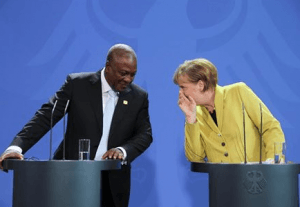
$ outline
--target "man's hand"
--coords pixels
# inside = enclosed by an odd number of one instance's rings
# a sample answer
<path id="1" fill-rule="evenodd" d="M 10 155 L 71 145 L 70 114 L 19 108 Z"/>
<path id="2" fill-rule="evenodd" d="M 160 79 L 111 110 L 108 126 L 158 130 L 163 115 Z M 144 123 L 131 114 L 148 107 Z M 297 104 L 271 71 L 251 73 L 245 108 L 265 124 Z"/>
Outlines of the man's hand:
<path id="1" fill-rule="evenodd" d="M 196 121 L 196 103 L 194 99 L 190 96 L 185 96 L 183 92 L 180 89 L 179 93 L 179 97 L 178 104 L 181 109 L 184 113 L 186 118 L 186 121 L 189 123 L 195 123 Z"/>
<path id="2" fill-rule="evenodd" d="M 102 156 L 102 159 L 118 159 L 123 160 L 124 156 L 122 151 L 119 149 L 117 148 L 113 148 L 109 150 Z"/>
<path id="3" fill-rule="evenodd" d="M 3 168 L 2 161 L 8 159 L 17 159 L 22 160 L 24 159 L 23 155 L 17 152 L 13 151 L 8 151 L 6 152 L 5 152 L 1 155 L 0 160 L 0 169 L 3 170 Z"/>

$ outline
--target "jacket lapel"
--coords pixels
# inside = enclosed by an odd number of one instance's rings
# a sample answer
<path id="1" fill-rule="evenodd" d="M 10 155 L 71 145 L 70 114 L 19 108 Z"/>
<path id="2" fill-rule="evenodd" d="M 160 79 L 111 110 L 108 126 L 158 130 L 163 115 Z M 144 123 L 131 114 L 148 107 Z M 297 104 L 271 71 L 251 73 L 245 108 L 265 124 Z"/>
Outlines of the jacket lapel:
<path id="1" fill-rule="evenodd" d="M 215 107 L 217 119 L 218 127 L 220 131 L 221 131 L 223 124 L 223 107 L 224 97 L 224 93 L 223 88 L 217 85 L 215 89 Z"/>
<path id="2" fill-rule="evenodd" d="M 203 112 L 202 115 L 203 118 L 207 124 L 214 132 L 219 133 L 219 130 L 211 116 L 208 111 L 204 106 L 201 106 L 202 112 Z"/>
<path id="3" fill-rule="evenodd" d="M 120 92 L 117 104 L 115 108 L 114 113 L 112 120 L 110 129 L 110 133 L 109 137 L 111 137 L 116 129 L 116 128 L 118 124 L 122 119 L 124 115 L 129 108 L 133 100 L 132 94 L 130 93 L 131 89 L 132 88 L 127 87 L 123 92 Z"/>
<path id="4" fill-rule="evenodd" d="M 101 76 L 101 70 L 99 70 L 99 71 L 92 76 L 91 76 L 90 80 L 91 86 L 88 90 L 88 92 L 91 104 L 96 116 L 100 129 L 104 128 L 103 127 L 103 112 L 102 95 Z"/>
<path id="5" fill-rule="evenodd" d="M 218 127 L 215 123 L 208 111 L 204 106 L 201 107 L 202 113 L 201 117 L 202 116 L 206 122 L 214 132 L 219 133 L 221 131 L 223 123 L 223 88 L 217 85 L 215 89 L 215 98 L 214 103 L 215 101 L 215 108 L 217 119 Z"/>

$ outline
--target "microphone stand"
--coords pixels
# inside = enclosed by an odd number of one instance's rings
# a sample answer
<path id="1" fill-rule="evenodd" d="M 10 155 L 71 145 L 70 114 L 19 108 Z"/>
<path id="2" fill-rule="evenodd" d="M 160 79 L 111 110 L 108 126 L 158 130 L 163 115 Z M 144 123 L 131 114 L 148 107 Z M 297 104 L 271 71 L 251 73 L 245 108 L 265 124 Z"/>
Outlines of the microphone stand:
<path id="1" fill-rule="evenodd" d="M 247 162 L 246 149 L 246 139 L 245 124 L 245 107 L 243 102 L 242 104 L 243 118 L 243 125 L 244 139 L 244 156 L 245 160 L 244 158 L 244 164 L 248 163 Z"/>
<path id="2" fill-rule="evenodd" d="M 69 99 L 66 104 L 65 110 L 64 111 L 63 126 L 63 160 L 65 160 L 65 136 L 66 132 L 65 127 L 65 116 L 69 103 Z"/>
<path id="3" fill-rule="evenodd" d="M 53 117 L 54 111 L 56 107 L 57 103 L 57 100 L 56 100 L 53 107 L 51 114 L 50 127 L 50 155 L 49 160 L 52 160 L 52 135 L 53 137 L 52 133 L 53 129 L 52 131 L 53 125 Z"/>
<path id="4" fill-rule="evenodd" d="M 263 140 L 262 136 L 263 130 L 262 132 L 263 126 L 263 120 L 262 107 L 260 102 L 260 106 L 261 120 L 260 135 L 260 162 L 258 163 L 262 164 L 262 138 Z"/>

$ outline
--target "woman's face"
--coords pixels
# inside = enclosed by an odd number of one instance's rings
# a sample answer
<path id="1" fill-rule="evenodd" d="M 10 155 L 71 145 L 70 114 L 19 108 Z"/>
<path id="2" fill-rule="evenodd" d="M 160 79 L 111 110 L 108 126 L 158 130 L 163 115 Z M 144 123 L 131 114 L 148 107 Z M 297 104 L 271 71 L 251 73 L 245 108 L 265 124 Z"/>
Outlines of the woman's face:
<path id="1" fill-rule="evenodd" d="M 189 96 L 193 98 L 195 101 L 197 105 L 204 105 L 206 102 L 207 96 L 206 98 L 206 93 L 203 92 L 204 85 L 203 81 L 200 80 L 196 83 L 190 82 L 187 75 L 181 75 L 178 79 L 178 84 L 180 88 L 180 90 L 185 96 Z"/>

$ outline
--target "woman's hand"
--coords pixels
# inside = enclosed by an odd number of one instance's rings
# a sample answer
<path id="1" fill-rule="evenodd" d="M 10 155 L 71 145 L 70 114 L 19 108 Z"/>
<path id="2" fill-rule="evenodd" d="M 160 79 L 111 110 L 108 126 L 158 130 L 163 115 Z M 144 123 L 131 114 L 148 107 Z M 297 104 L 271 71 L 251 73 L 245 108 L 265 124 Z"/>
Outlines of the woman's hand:
<path id="1" fill-rule="evenodd" d="M 195 123 L 196 121 L 196 103 L 194 99 L 190 96 L 185 96 L 183 92 L 180 89 L 179 93 L 179 97 L 178 104 L 181 109 L 185 115 L 187 124 L 188 123 Z"/>

